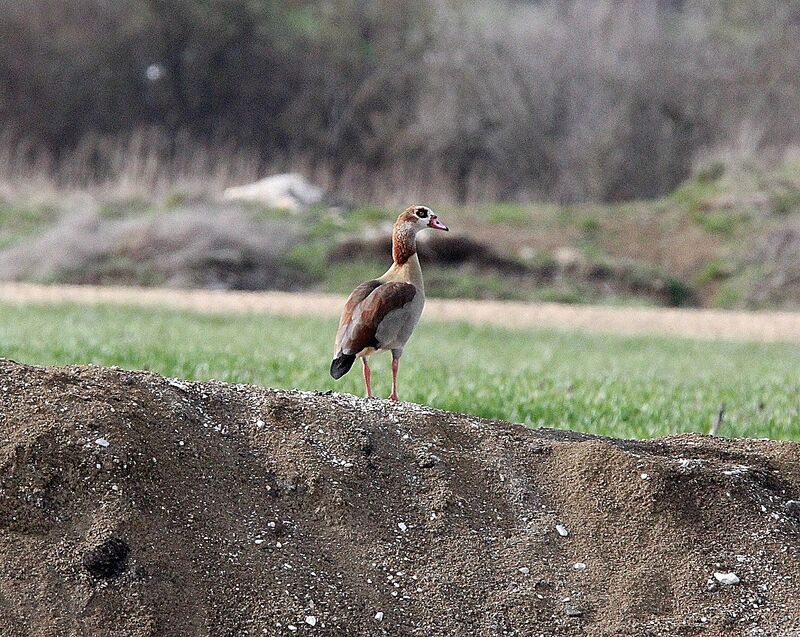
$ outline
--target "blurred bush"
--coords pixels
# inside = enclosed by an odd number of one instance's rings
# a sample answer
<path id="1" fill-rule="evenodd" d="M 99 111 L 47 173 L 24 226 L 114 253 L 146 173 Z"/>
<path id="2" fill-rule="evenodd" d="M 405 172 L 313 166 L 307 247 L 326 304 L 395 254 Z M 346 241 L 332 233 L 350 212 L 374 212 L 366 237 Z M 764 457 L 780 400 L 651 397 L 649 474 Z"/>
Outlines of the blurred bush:
<path id="1" fill-rule="evenodd" d="M 699 150 L 738 143 L 753 152 L 797 143 L 800 132 L 800 1 L 741 0 L 531 0 L 527 1 L 391 0 L 286 0 L 69 0 L 0 0 L 0 121 L 3 125 L 0 171 L 49 170 L 65 181 L 92 182 L 119 171 L 120 162 L 140 176 L 163 160 L 191 164 L 196 154 L 219 173 L 215 153 L 246 165 L 222 170 L 229 182 L 258 174 L 265 167 L 301 166 L 333 190 L 363 200 L 405 199 L 422 192 L 427 201 L 477 201 L 546 198 L 562 201 L 626 199 L 664 194 L 685 178 Z"/>

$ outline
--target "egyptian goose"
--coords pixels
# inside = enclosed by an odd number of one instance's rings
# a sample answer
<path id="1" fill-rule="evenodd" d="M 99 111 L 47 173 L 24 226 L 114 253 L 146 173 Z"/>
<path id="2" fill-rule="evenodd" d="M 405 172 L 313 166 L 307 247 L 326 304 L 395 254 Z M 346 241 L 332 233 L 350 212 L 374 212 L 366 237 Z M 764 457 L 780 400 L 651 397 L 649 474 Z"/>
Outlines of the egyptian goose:
<path id="1" fill-rule="evenodd" d="M 336 337 L 334 352 L 330 375 L 337 380 L 350 370 L 356 358 L 362 358 L 364 380 L 367 396 L 372 398 L 371 376 L 367 358 L 372 354 L 388 350 L 392 351 L 392 387 L 390 399 L 397 401 L 397 377 L 400 357 L 407 342 L 421 315 L 425 300 L 423 280 L 416 248 L 416 233 L 427 228 L 449 230 L 427 206 L 411 206 L 401 213 L 394 224 L 392 235 L 392 265 L 380 278 L 360 284 L 349 296 L 344 307 Z"/>

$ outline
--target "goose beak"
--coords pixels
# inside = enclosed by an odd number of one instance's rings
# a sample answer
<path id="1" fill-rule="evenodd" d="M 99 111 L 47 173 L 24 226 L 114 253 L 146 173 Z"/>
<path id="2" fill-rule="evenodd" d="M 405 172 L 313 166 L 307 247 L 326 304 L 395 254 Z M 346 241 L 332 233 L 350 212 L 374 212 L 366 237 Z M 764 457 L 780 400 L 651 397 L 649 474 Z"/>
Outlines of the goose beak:
<path id="1" fill-rule="evenodd" d="M 449 228 L 438 220 L 438 217 L 435 215 L 431 215 L 428 223 L 428 227 L 439 230 L 449 231 Z"/>

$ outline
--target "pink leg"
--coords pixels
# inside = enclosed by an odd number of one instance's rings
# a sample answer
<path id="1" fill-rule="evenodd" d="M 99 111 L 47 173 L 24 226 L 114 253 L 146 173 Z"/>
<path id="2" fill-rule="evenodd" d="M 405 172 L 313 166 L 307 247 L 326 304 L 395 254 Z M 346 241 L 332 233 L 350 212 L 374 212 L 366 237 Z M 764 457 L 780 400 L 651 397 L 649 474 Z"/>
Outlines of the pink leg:
<path id="1" fill-rule="evenodd" d="M 397 378 L 399 363 L 399 359 L 393 356 L 392 363 L 392 391 L 390 396 L 390 400 L 398 401 L 397 390 Z"/>
<path id="2" fill-rule="evenodd" d="M 373 396 L 371 385 L 371 372 L 366 357 L 362 358 L 363 366 L 363 371 L 364 381 L 367 393 L 367 398 L 372 398 Z"/>

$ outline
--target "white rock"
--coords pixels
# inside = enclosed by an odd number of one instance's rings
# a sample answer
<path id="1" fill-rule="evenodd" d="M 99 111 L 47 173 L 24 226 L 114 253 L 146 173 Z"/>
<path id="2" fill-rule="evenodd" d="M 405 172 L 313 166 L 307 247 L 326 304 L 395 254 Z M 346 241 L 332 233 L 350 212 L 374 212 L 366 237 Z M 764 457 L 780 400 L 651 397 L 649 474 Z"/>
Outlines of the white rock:
<path id="1" fill-rule="evenodd" d="M 110 445 L 109 441 L 103 437 L 101 437 L 95 440 L 95 444 L 101 447 L 106 448 Z"/>
<path id="2" fill-rule="evenodd" d="M 250 184 L 227 188 L 222 195 L 224 199 L 230 201 L 238 201 L 263 204 L 269 207 L 293 211 L 299 211 L 323 202 L 325 194 L 322 189 L 312 184 L 301 175 L 296 173 L 286 173 L 269 176 Z"/>
<path id="3" fill-rule="evenodd" d="M 576 248 L 569 246 L 565 246 L 554 249 L 553 256 L 559 269 L 566 270 L 574 268 L 582 264 L 585 260 L 581 252 Z"/>
<path id="4" fill-rule="evenodd" d="M 649 474 L 645 473 L 642 473 L 640 476 L 641 479 L 644 480 L 649 480 Z"/>
<path id="5" fill-rule="evenodd" d="M 374 619 L 379 622 L 383 620 L 384 616 L 384 613 L 380 611 L 375 614 Z"/>
<path id="6" fill-rule="evenodd" d="M 407 530 L 407 526 L 405 523 L 401 522 L 399 522 L 397 526 L 402 532 L 406 532 Z"/>
<path id="7" fill-rule="evenodd" d="M 315 626 L 317 622 L 317 621 L 316 617 L 312 615 L 309 615 L 305 617 L 305 623 L 311 626 Z"/>
<path id="8" fill-rule="evenodd" d="M 256 421 L 256 425 L 258 428 L 262 428 L 265 426 L 265 422 L 262 420 L 260 419 Z"/>
<path id="9" fill-rule="evenodd" d="M 733 573 L 714 572 L 714 577 L 720 584 L 727 585 L 734 585 L 740 583 L 740 578 Z"/>
<path id="10" fill-rule="evenodd" d="M 555 526 L 556 530 L 560 536 L 565 537 L 569 536 L 569 531 L 564 525 L 560 524 Z"/>
<path id="11" fill-rule="evenodd" d="M 748 473 L 749 467 L 745 465 L 735 465 L 730 468 L 723 471 L 723 474 L 727 476 L 737 476 L 742 475 Z"/>
<path id="12" fill-rule="evenodd" d="M 517 570 L 521 573 L 527 575 L 529 572 L 529 568 L 527 567 L 521 567 Z"/>
<path id="13" fill-rule="evenodd" d="M 579 571 L 585 570 L 588 566 L 584 563 L 580 562 L 573 564 L 573 569 L 576 570 L 581 570 Z"/>
<path id="14" fill-rule="evenodd" d="M 297 631 L 297 627 L 293 625 L 289 625 L 287 626 L 288 630 L 293 632 Z"/>

